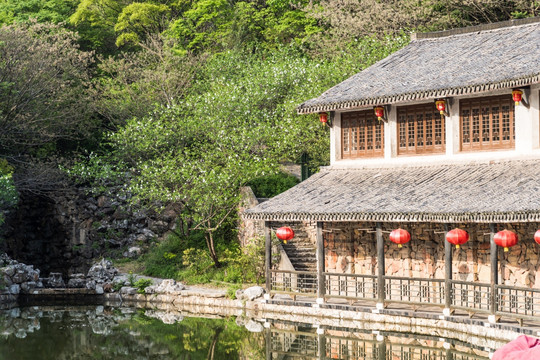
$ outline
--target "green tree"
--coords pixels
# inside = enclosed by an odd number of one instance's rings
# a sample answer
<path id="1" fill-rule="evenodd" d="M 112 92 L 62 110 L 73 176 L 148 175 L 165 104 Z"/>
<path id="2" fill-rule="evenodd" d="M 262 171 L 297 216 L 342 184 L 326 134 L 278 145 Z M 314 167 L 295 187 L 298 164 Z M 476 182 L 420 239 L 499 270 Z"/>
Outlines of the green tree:
<path id="1" fill-rule="evenodd" d="M 93 79 L 91 91 L 95 100 L 94 104 L 96 112 L 108 120 L 113 127 L 119 124 L 124 124 L 126 120 L 135 117 L 142 117 L 148 114 L 155 105 L 162 105 L 171 106 L 182 99 L 191 86 L 200 68 L 204 65 L 205 57 L 188 54 L 180 56 L 174 51 L 175 41 L 158 35 L 152 35 L 139 44 L 140 50 L 136 52 L 123 52 L 117 57 L 100 58 L 99 69 L 101 76 Z"/>
<path id="2" fill-rule="evenodd" d="M 87 135 L 92 127 L 92 121 L 89 110 L 89 100 L 86 88 L 89 78 L 88 68 L 92 61 L 92 54 L 83 52 L 78 49 L 76 36 L 59 25 L 32 23 L 0 27 L 0 154 L 29 154 L 46 144 L 50 144 L 62 139 L 79 139 L 82 135 Z"/>
<path id="3" fill-rule="evenodd" d="M 74 11 L 80 0 L 0 0 L 0 25 L 7 24 L 26 22 L 30 19 L 33 18 L 42 23 L 45 22 L 49 22 L 56 23 L 65 22 Z"/>

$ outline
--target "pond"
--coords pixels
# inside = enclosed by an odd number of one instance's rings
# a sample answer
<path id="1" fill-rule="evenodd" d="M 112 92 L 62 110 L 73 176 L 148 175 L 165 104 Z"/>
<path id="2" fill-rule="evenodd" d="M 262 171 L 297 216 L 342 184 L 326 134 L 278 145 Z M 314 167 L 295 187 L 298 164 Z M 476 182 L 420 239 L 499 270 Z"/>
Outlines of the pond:
<path id="1" fill-rule="evenodd" d="M 310 324 L 285 323 L 275 322 L 263 324 L 253 320 L 238 318 L 206 318 L 159 311 L 130 308 L 97 306 L 64 308 L 52 307 L 39 307 L 17 308 L 0 312 L 0 359 L 18 360 L 77 359 L 177 359 L 181 360 L 210 359 L 268 360 L 305 359 L 335 359 L 380 360 L 387 359 L 414 360 L 418 359 L 443 360 L 488 360 L 488 353 L 480 346 L 434 337 L 406 334 L 365 331 L 361 329 L 349 329 L 333 328 L 319 331 Z"/>

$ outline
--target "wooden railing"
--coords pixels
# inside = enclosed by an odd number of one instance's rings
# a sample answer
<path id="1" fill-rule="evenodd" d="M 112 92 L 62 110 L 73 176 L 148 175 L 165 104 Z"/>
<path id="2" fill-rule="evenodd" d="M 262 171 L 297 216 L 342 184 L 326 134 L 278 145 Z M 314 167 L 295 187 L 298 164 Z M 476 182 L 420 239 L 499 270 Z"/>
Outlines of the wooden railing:
<path id="1" fill-rule="evenodd" d="M 316 273 L 304 271 L 275 270 L 271 270 L 271 288 L 273 293 L 282 293 L 294 295 L 308 295 L 315 296 L 317 289 L 317 277 Z"/>
<path id="2" fill-rule="evenodd" d="M 445 299 L 445 284 L 444 280 L 432 279 L 410 278 L 405 277 L 385 276 L 385 301 L 390 302 L 396 302 L 414 304 L 444 305 Z"/>
<path id="3" fill-rule="evenodd" d="M 371 275 L 343 274 L 325 273 L 324 272 L 326 289 L 325 293 L 327 297 L 345 298 L 354 299 L 377 299 L 377 276 Z"/>
<path id="4" fill-rule="evenodd" d="M 450 303 L 450 309 L 464 310 L 473 313 L 482 313 L 513 318 L 520 320 L 540 320 L 540 289 L 523 288 L 501 285 L 493 286 L 489 284 L 454 280 L 450 280 L 450 294 L 446 292 L 445 280 L 440 279 L 414 278 L 391 276 L 384 276 L 384 303 L 400 303 L 418 306 L 435 306 L 444 307 Z M 318 291 L 318 282 L 317 273 L 304 271 L 271 270 L 271 294 L 284 294 L 315 297 L 322 293 L 325 300 L 340 299 L 379 302 L 378 291 L 379 277 L 374 275 L 323 273 L 324 281 L 324 291 Z"/>
<path id="5" fill-rule="evenodd" d="M 540 319 L 540 289 L 533 289 L 500 285 L 496 285 L 497 303 L 497 309 L 496 313 L 499 315 L 509 316 L 521 319 L 525 319 L 536 320 Z"/>

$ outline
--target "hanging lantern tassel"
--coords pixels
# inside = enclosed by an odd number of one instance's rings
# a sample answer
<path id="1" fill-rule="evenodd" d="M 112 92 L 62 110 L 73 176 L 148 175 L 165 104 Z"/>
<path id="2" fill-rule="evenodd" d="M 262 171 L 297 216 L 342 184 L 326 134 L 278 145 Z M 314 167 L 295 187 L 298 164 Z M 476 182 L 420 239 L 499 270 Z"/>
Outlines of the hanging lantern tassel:
<path id="1" fill-rule="evenodd" d="M 440 100 L 436 101 L 436 106 L 437 110 L 439 110 L 441 115 L 445 115 L 446 109 L 446 101 L 444 100 Z"/>
<path id="2" fill-rule="evenodd" d="M 321 112 L 323 113 L 319 113 L 319 117 L 320 121 L 322 124 L 326 124 L 327 126 L 328 120 L 328 114 L 325 112 Z"/>
<path id="3" fill-rule="evenodd" d="M 411 237 L 410 233 L 403 229 L 399 228 L 392 231 L 389 236 L 390 240 L 395 243 L 398 244 L 398 248 L 402 248 L 402 244 L 404 244 L 410 241 Z"/>
<path id="4" fill-rule="evenodd" d="M 287 244 L 287 241 L 292 239 L 294 236 L 295 235 L 293 230 L 289 227 L 280 227 L 280 228 L 276 230 L 276 235 L 278 238 L 278 239 L 282 240 L 284 244 Z"/>
<path id="5" fill-rule="evenodd" d="M 540 245 L 540 230 L 537 230 L 534 236 L 534 239 L 536 243 Z"/>
<path id="6" fill-rule="evenodd" d="M 456 246 L 456 249 L 459 249 L 462 244 L 466 243 L 469 239 L 469 234 L 465 231 L 461 229 L 457 228 L 450 231 L 446 234 L 446 240 L 452 244 Z"/>
<path id="7" fill-rule="evenodd" d="M 379 121 L 381 121 L 384 117 L 384 108 L 380 106 L 374 108 L 375 115 L 376 115 Z"/>
<path id="8" fill-rule="evenodd" d="M 514 101 L 516 106 L 518 106 L 522 100 L 523 91 L 517 89 L 512 91 L 512 95 L 513 101 Z"/>
<path id="9" fill-rule="evenodd" d="M 507 230 L 497 232 L 494 237 L 494 241 L 497 245 L 502 247 L 504 248 L 504 252 L 508 252 L 509 247 L 511 247 L 517 244 L 518 242 L 518 238 L 517 236 L 514 232 Z"/>

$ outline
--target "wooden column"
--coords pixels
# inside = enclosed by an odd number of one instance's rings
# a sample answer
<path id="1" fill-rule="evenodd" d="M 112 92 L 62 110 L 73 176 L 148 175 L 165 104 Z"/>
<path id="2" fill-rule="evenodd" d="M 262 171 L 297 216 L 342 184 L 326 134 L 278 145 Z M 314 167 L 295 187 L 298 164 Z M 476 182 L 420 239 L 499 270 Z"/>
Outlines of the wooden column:
<path id="1" fill-rule="evenodd" d="M 384 278 L 385 274 L 385 268 L 384 245 L 384 241 L 382 233 L 382 226 L 380 222 L 376 222 L 376 239 L 377 255 L 378 277 L 378 287 L 377 285 L 378 293 L 378 307 L 380 303 L 384 305 L 385 293 L 385 282 Z"/>
<path id="2" fill-rule="evenodd" d="M 322 222 L 317 222 L 316 241 L 316 248 L 317 270 L 317 302 L 320 303 L 324 301 L 325 289 L 325 279 L 324 275 L 325 267 L 325 252 L 324 247 L 323 234 L 322 230 L 323 224 Z"/>
<path id="3" fill-rule="evenodd" d="M 265 344 L 266 360 L 272 360 L 272 353 L 271 334 L 271 330 L 272 329 L 268 328 L 266 329 L 265 330 Z"/>
<path id="4" fill-rule="evenodd" d="M 496 286 L 498 282 L 498 247 L 495 242 L 494 239 L 496 231 L 495 224 L 490 224 L 490 246 L 491 280 L 491 286 L 490 309 L 490 314 L 495 315 L 497 311 L 497 291 Z M 492 319 L 495 320 L 495 318 Z"/>
<path id="5" fill-rule="evenodd" d="M 383 341 L 378 344 L 379 353 L 378 354 L 378 360 L 385 360 L 387 359 L 386 354 L 386 343 L 384 339 Z"/>
<path id="6" fill-rule="evenodd" d="M 326 360 L 326 336 L 323 334 L 318 334 L 318 341 L 317 346 L 318 344 L 318 350 L 317 348 L 318 355 L 317 359 L 320 360 Z"/>
<path id="7" fill-rule="evenodd" d="M 265 227 L 264 231 L 265 235 L 265 257 L 266 279 L 266 289 L 268 295 L 271 291 L 271 281 L 272 251 L 271 230 L 269 221 L 265 221 L 264 227 Z"/>
<path id="8" fill-rule="evenodd" d="M 445 310 L 445 315 L 450 315 L 450 310 L 452 303 L 452 244 L 446 240 L 446 234 L 448 231 L 448 226 L 446 223 L 444 226 L 444 240 L 445 266 Z"/>

